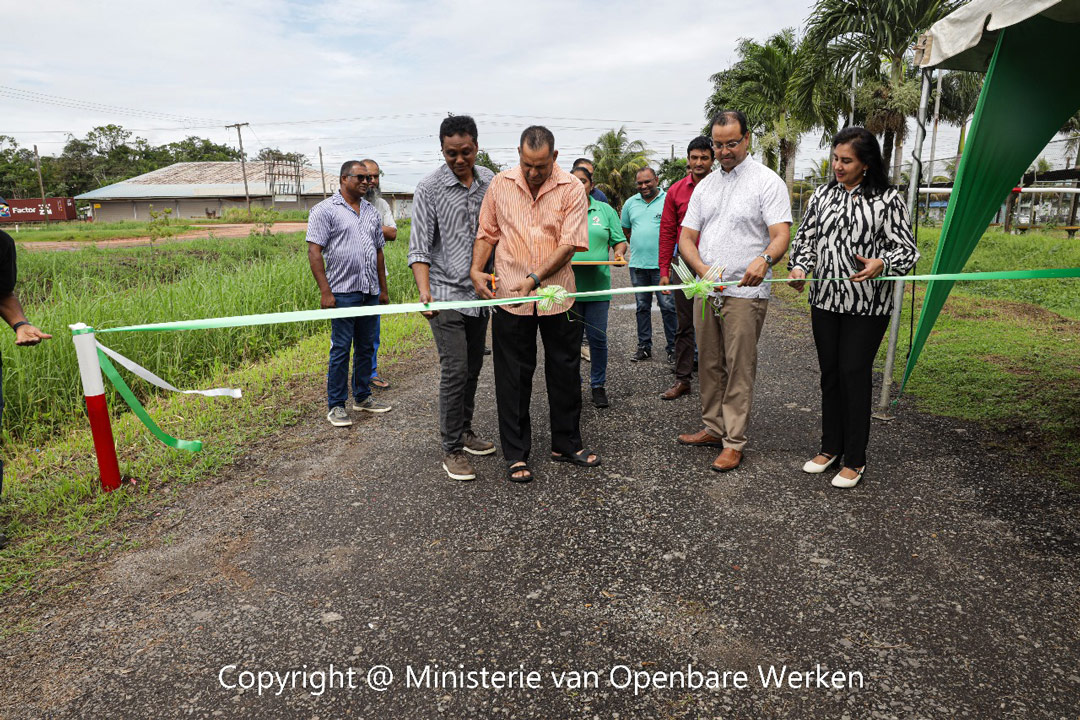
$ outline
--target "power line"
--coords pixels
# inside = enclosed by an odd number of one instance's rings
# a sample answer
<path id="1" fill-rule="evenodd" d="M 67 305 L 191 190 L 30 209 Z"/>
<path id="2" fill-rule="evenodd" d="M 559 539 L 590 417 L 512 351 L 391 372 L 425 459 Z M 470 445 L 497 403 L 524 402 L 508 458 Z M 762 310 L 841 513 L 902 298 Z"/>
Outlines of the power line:
<path id="1" fill-rule="evenodd" d="M 101 112 L 156 119 L 184 122 L 215 122 L 210 118 L 202 118 L 123 107 L 53 95 L 4 86 L 0 86 L 0 96 L 23 101 L 60 106 L 87 111 Z"/>

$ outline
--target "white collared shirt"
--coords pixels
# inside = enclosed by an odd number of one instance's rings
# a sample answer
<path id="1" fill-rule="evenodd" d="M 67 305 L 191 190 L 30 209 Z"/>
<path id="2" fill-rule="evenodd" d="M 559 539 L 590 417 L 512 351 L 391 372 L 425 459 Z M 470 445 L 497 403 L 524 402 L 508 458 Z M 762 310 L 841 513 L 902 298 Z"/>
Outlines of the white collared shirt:
<path id="1" fill-rule="evenodd" d="M 716 170 L 699 182 L 690 200 L 682 226 L 700 232 L 698 248 L 702 261 L 710 266 L 718 261 L 725 267 L 721 280 L 740 280 L 751 262 L 766 250 L 770 242 L 769 225 L 792 222 L 790 202 L 785 182 L 775 172 L 748 156 L 730 172 Z M 720 294 L 732 297 L 769 299 L 770 293 L 769 283 L 754 287 L 726 286 Z M 765 278 L 771 278 L 771 268 Z"/>

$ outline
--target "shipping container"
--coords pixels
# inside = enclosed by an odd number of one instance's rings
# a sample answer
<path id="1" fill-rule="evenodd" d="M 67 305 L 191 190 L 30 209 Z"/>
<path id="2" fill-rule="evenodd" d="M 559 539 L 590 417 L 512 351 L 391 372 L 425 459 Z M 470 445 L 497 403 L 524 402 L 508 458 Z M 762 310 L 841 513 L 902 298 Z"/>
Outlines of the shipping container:
<path id="1" fill-rule="evenodd" d="M 27 222 L 44 222 L 46 218 L 41 199 L 7 199 L 8 207 L 0 205 L 0 224 L 7 224 Z M 68 221 L 77 219 L 76 205 L 74 199 L 70 197 L 64 198 L 46 198 L 45 203 L 50 221 Z"/>

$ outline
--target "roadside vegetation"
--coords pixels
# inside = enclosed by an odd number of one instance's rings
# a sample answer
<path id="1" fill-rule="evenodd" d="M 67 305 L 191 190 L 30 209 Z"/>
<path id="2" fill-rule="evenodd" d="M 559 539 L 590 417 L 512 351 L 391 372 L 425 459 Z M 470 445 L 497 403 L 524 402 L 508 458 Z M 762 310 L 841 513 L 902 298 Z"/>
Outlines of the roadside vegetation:
<path id="1" fill-rule="evenodd" d="M 302 233 L 220 241 L 195 241 L 181 246 L 28 254 L 20 269 L 27 313 L 55 338 L 29 351 L 5 347 L 5 496 L 0 518 L 14 542 L 0 553 L 0 595 L 16 586 L 34 592 L 68 585 L 61 577 L 79 560 L 125 542 L 123 533 L 108 531 L 119 517 L 124 522 L 152 515 L 181 484 L 204 479 L 244 452 L 245 444 L 295 422 L 308 413 L 321 410 L 325 400 L 310 393 L 324 375 L 329 334 L 326 322 L 201 331 L 99 335 L 99 340 L 182 388 L 221 386 L 242 387 L 245 396 L 239 400 L 162 393 L 120 370 L 160 426 L 175 436 L 208 440 L 200 453 L 172 451 L 155 440 L 110 388 L 114 432 L 123 476 L 138 479 L 137 487 L 102 494 L 67 324 L 82 321 L 100 328 L 143 322 L 316 308 L 319 300 L 308 266 Z M 393 315 L 383 320 L 380 366 L 386 369 L 425 343 L 427 323 L 418 315 Z M 386 251 L 392 303 L 416 299 L 406 260 L 409 223 L 399 224 L 399 237 Z"/>
<path id="2" fill-rule="evenodd" d="M 1065 485 L 1080 489 L 1080 353 L 1080 280 L 1026 280 L 1009 282 L 957 282 L 915 368 L 905 393 L 920 410 L 978 423 L 995 432 L 1003 448 L 1055 474 Z M 1048 232 L 1012 235 L 993 230 L 985 235 L 963 271 L 1080 267 L 1080 243 Z M 902 381 L 911 329 L 912 295 L 906 294 L 894 381 Z M 940 230 L 922 227 L 919 231 L 921 259 L 915 272 L 930 273 Z M 807 293 L 797 294 L 787 286 L 777 286 L 777 296 L 808 311 Z M 927 283 L 916 282 L 914 316 L 916 321 Z M 886 347 L 884 341 L 878 359 L 878 371 L 883 367 Z M 786 276 L 786 261 L 777 266 L 777 277 Z"/>
<path id="3" fill-rule="evenodd" d="M 102 222 L 95 223 L 79 221 L 45 224 L 21 224 L 17 233 L 12 225 L 6 225 L 2 227 L 17 243 L 27 243 L 51 241 L 90 241 L 142 237 L 149 236 L 151 231 L 151 221 L 132 221 Z M 169 225 L 173 233 L 185 232 L 191 230 L 196 221 L 171 219 Z M 20 268 L 24 261 L 21 254 L 19 258 Z"/>

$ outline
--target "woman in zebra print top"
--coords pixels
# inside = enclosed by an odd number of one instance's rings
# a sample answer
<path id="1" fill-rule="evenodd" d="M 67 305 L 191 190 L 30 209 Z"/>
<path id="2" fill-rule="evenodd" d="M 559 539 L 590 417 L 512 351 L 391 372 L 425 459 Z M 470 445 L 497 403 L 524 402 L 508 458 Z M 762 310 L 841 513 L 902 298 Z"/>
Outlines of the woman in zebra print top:
<path id="1" fill-rule="evenodd" d="M 793 287 L 802 292 L 808 272 L 820 278 L 837 278 L 811 283 L 810 296 L 812 326 L 821 370 L 822 410 L 822 437 L 820 453 L 804 465 L 804 472 L 822 473 L 842 456 L 842 467 L 831 483 L 837 487 L 854 487 L 862 478 L 869 435 L 873 363 L 889 320 L 892 304 L 893 283 L 872 281 L 881 274 L 906 274 L 919 258 L 906 207 L 895 188 L 888 183 L 878 142 L 870 132 L 860 127 L 848 127 L 835 136 L 832 145 L 832 168 L 836 178 L 814 192 L 792 244 L 788 268 Z"/>

